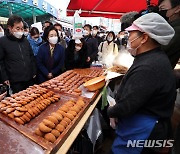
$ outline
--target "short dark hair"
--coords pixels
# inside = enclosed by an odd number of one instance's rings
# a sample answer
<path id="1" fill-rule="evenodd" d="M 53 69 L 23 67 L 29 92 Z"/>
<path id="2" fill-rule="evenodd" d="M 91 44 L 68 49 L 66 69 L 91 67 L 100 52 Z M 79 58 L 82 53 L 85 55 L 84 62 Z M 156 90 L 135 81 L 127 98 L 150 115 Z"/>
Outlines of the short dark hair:
<path id="1" fill-rule="evenodd" d="M 99 27 L 97 26 L 93 26 L 93 28 L 99 29 Z"/>
<path id="2" fill-rule="evenodd" d="M 9 26 L 13 27 L 14 25 L 14 23 L 18 23 L 23 22 L 24 24 L 24 21 L 22 17 L 15 15 L 11 15 L 8 20 L 7 22 L 7 26 Z"/>
<path id="3" fill-rule="evenodd" d="M 28 26 L 27 22 L 24 21 L 23 23 L 24 25 L 24 29 L 25 29 L 29 28 L 29 24 Z"/>
<path id="4" fill-rule="evenodd" d="M 39 35 L 40 34 L 38 28 L 34 27 L 33 26 L 30 30 L 30 35 L 33 36 L 38 34 Z"/>
<path id="5" fill-rule="evenodd" d="M 58 43 L 60 40 L 60 38 L 57 30 L 53 25 L 51 26 L 46 27 L 44 31 L 43 38 L 45 42 L 50 42 L 48 40 L 48 36 L 50 32 L 50 31 L 55 30 L 57 34 L 58 38 Z"/>
<path id="6" fill-rule="evenodd" d="M 52 22 L 51 22 L 47 20 L 47 21 L 44 22 L 44 24 L 47 23 L 49 23 L 51 27 L 53 25 Z"/>
<path id="7" fill-rule="evenodd" d="M 62 25 L 58 23 L 57 23 L 53 25 L 56 26 L 60 26 L 61 28 L 62 29 L 63 29 Z"/>
<path id="8" fill-rule="evenodd" d="M 85 24 L 83 28 L 86 27 L 87 27 L 91 30 L 92 30 L 92 26 L 89 24 Z"/>
<path id="9" fill-rule="evenodd" d="M 108 32 L 107 37 L 108 37 L 109 34 L 112 34 L 113 35 L 113 39 L 114 41 L 116 37 L 114 32 L 113 31 L 109 31 L 111 32 Z M 107 38 L 106 38 L 106 39 L 107 39 Z"/>
<path id="10" fill-rule="evenodd" d="M 172 6 L 172 8 L 176 7 L 176 6 L 180 5 L 180 0 L 170 0 L 170 2 Z M 159 0 L 158 2 L 158 6 L 159 5 L 165 0 Z"/>

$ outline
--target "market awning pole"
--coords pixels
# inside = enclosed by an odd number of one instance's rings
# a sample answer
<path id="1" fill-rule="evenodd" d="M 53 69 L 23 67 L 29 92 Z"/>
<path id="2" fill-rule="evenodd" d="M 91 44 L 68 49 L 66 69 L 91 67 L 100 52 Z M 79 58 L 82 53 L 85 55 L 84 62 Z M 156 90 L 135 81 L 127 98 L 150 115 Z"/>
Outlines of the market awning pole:
<path id="1" fill-rule="evenodd" d="M 36 17 L 35 12 L 33 7 L 33 23 L 36 23 Z"/>
<path id="2" fill-rule="evenodd" d="M 12 13 L 12 8 L 10 3 L 8 3 L 9 16 L 10 16 L 14 13 Z"/>

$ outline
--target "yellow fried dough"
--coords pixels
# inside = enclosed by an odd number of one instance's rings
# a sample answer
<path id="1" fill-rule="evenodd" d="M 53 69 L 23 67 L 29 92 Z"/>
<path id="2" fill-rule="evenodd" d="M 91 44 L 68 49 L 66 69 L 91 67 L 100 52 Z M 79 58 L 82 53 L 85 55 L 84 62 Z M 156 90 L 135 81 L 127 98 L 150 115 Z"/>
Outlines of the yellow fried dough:
<path id="1" fill-rule="evenodd" d="M 45 133 L 51 132 L 53 130 L 51 128 L 47 127 L 44 123 L 40 123 L 39 126 L 40 131 L 44 132 Z"/>
<path id="2" fill-rule="evenodd" d="M 42 122 L 48 127 L 51 128 L 55 128 L 55 124 L 52 122 L 46 119 L 45 118 Z"/>

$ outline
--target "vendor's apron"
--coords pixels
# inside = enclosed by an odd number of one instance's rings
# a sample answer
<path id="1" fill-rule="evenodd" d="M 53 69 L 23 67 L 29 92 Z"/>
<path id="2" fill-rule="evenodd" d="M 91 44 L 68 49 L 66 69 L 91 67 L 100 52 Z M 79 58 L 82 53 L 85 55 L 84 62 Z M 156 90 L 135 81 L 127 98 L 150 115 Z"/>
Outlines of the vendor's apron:
<path id="1" fill-rule="evenodd" d="M 128 140 L 131 140 L 132 142 L 135 140 L 147 140 L 156 123 L 158 119 L 155 117 L 145 115 L 137 114 L 130 117 L 119 120 L 116 132 L 117 137 L 116 137 L 112 146 L 112 152 L 115 154 L 140 154 L 143 148 L 144 147 L 133 147 L 131 146 L 127 147 Z"/>

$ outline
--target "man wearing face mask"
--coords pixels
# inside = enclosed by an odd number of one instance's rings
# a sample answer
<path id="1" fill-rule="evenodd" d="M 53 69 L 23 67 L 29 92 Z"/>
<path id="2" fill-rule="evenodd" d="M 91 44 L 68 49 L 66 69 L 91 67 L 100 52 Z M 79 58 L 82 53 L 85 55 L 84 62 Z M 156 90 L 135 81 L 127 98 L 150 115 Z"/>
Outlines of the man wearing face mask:
<path id="1" fill-rule="evenodd" d="M 4 83 L 11 86 L 13 93 L 15 93 L 25 89 L 31 85 L 33 85 L 33 78 L 35 77 L 36 73 L 35 59 L 33 53 L 32 49 L 28 41 L 24 36 L 24 29 L 23 20 L 20 16 L 12 15 L 8 20 L 7 24 L 8 28 L 6 31 L 6 35 L 5 36 L 0 38 L 0 57 L 1 77 Z"/>
<path id="2" fill-rule="evenodd" d="M 3 37 L 4 35 L 4 30 L 2 24 L 0 24 L 0 37 Z"/>
<path id="3" fill-rule="evenodd" d="M 173 38 L 168 45 L 164 45 L 162 46 L 162 50 L 164 50 L 168 56 L 171 63 L 173 70 L 176 65 L 180 57 L 180 45 L 179 41 L 180 35 L 180 0 L 159 0 L 159 12 L 163 17 L 169 21 L 170 25 L 174 28 L 175 32 L 175 34 Z"/>
<path id="4" fill-rule="evenodd" d="M 83 31 L 84 35 L 84 38 L 88 48 L 88 56 L 87 60 L 88 64 L 87 67 L 90 67 L 90 64 L 95 60 L 97 60 L 98 47 L 98 43 L 97 39 L 93 38 L 91 34 L 92 28 L 92 26 L 88 24 L 87 24 L 85 25 L 84 26 L 84 33 Z"/>
<path id="5" fill-rule="evenodd" d="M 62 25 L 57 23 L 55 25 L 54 23 L 54 27 L 58 30 L 58 33 L 60 38 L 60 42 L 59 42 L 61 46 L 63 46 L 65 50 L 67 46 L 65 39 L 63 37 L 62 29 Z"/>
<path id="6" fill-rule="evenodd" d="M 98 48 L 98 58 L 101 62 L 102 60 L 102 63 L 106 65 L 108 68 L 113 66 L 113 62 L 116 57 L 118 54 L 118 48 L 116 43 L 114 43 L 115 37 L 115 35 L 113 31 L 109 31 L 111 32 L 108 32 L 106 39 L 106 41 L 101 43 Z"/>
<path id="7" fill-rule="evenodd" d="M 87 50 L 87 46 L 84 40 L 85 39 L 75 39 L 70 41 L 65 53 L 66 55 L 65 62 L 65 66 L 66 70 L 70 70 L 76 68 L 86 68 L 87 66 L 87 62 L 86 62 L 88 55 Z"/>
<path id="8" fill-rule="evenodd" d="M 173 37 L 175 33 L 173 29 L 162 16 L 156 13 L 148 13 L 135 20 L 130 27 L 126 29 L 129 33 L 128 50 L 135 58 L 133 64 L 123 78 L 115 96 L 116 104 L 108 109 L 108 114 L 110 118 L 117 118 L 118 120 L 116 131 L 116 138 L 112 146 L 112 153 L 133 154 L 158 154 L 162 149 L 155 146 L 151 148 L 145 148 L 144 141 L 140 147 L 127 146 L 129 140 L 133 142 L 134 140 L 138 141 L 151 140 L 166 140 L 170 139 L 171 131 L 170 120 L 173 112 L 175 99 L 176 99 L 176 87 L 175 80 L 168 57 L 160 48 L 160 45 L 167 45 Z M 115 124 L 115 119 L 111 119 L 111 123 Z"/>
<path id="9" fill-rule="evenodd" d="M 98 47 L 102 41 L 103 43 L 103 39 L 99 36 L 98 32 L 99 34 L 99 27 L 97 26 L 93 26 L 92 35 L 93 37 L 97 39 L 98 43 Z"/>

